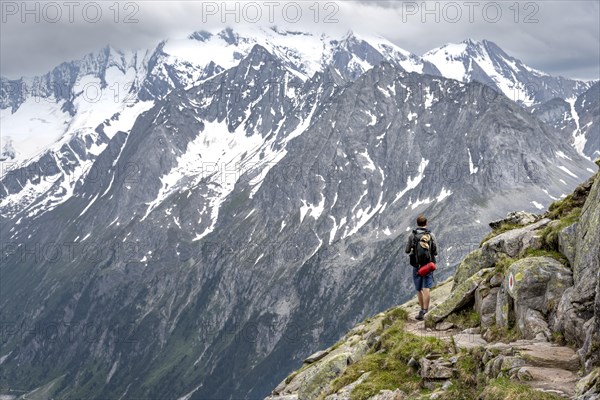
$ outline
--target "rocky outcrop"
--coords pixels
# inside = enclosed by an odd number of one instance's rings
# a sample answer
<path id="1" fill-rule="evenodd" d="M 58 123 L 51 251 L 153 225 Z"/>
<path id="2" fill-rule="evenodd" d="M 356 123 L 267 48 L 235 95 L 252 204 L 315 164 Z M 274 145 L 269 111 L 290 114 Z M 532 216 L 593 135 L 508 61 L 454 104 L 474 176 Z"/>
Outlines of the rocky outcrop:
<path id="1" fill-rule="evenodd" d="M 492 269 L 485 269 L 478 272 L 456 287 L 445 301 L 437 307 L 430 311 L 425 318 L 425 326 L 431 328 L 435 327 L 436 323 L 440 322 L 451 314 L 460 310 L 474 301 L 475 292 L 480 285 L 487 279 L 489 278 L 492 271 Z"/>
<path id="2" fill-rule="evenodd" d="M 525 226 L 533 223 L 540 219 L 540 217 L 534 214 L 523 211 L 518 211 L 509 213 L 505 218 L 491 222 L 489 225 L 492 229 L 496 229 L 500 228 L 504 224 Z"/>
<path id="3" fill-rule="evenodd" d="M 521 254 L 527 249 L 540 249 L 542 246 L 542 238 L 539 230 L 548 225 L 552 220 L 545 218 L 535 223 L 521 228 L 508 231 L 492 238 L 484 243 L 482 247 L 482 254 L 485 260 L 497 260 L 500 253 L 511 257 L 515 257 Z"/>

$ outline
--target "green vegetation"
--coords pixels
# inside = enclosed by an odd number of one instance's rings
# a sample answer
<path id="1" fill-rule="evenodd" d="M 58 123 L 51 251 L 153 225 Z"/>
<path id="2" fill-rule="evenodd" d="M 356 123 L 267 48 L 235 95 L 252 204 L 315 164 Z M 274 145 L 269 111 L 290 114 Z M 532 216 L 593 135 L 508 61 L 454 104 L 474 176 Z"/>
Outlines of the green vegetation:
<path id="1" fill-rule="evenodd" d="M 512 264 L 518 260 L 518 258 L 513 258 L 506 256 L 505 256 L 495 263 L 494 267 L 496 273 L 500 273 L 504 275 L 508 270 L 508 269 Z"/>
<path id="2" fill-rule="evenodd" d="M 497 378 L 499 379 L 490 380 L 478 398 L 481 400 L 529 400 L 533 399 L 540 400 L 552 400 L 563 399 L 559 396 L 554 394 L 539 391 L 522 384 L 517 383 L 506 378 Z"/>
<path id="3" fill-rule="evenodd" d="M 502 223 L 499 227 L 493 230 L 481 241 L 481 245 L 487 241 L 501 234 L 515 229 L 522 228 L 523 226 L 518 224 Z"/>
<path id="4" fill-rule="evenodd" d="M 565 339 L 563 334 L 560 332 L 553 331 L 552 334 L 551 341 L 561 346 L 565 346 L 567 343 Z"/>
<path id="5" fill-rule="evenodd" d="M 570 209 L 568 213 L 558 219 L 559 223 L 549 225 L 542 231 L 543 243 L 545 248 L 549 250 L 558 250 L 558 235 L 560 231 L 578 221 L 581 214 L 581 207 L 576 207 L 571 209 Z"/>
<path id="6" fill-rule="evenodd" d="M 476 327 L 480 325 L 480 316 L 474 309 L 468 308 L 456 313 L 452 314 L 445 319 L 446 323 L 447 322 L 453 323 L 454 325 L 464 329 Z"/>
<path id="7" fill-rule="evenodd" d="M 563 199 L 556 201 L 551 204 L 548 209 L 547 217 L 554 220 L 561 219 L 568 215 L 574 210 L 580 207 L 580 205 L 574 201 L 573 194 L 570 194 Z"/>
<path id="8" fill-rule="evenodd" d="M 517 261 L 524 258 L 535 257 L 550 257 L 555 259 L 560 262 L 564 265 L 567 265 L 568 261 L 564 255 L 554 249 L 547 249 L 528 249 L 522 254 L 514 258 L 506 256 L 502 258 L 494 264 L 495 273 L 500 273 L 504 275 L 506 274 L 510 266 Z"/>
<path id="9" fill-rule="evenodd" d="M 488 328 L 487 335 L 487 340 L 495 342 L 509 343 L 513 342 L 522 338 L 518 330 L 514 327 L 511 328 L 501 327 L 497 325 L 494 325 Z"/>
<path id="10" fill-rule="evenodd" d="M 568 261 L 566 257 L 561 253 L 557 251 L 552 250 L 540 249 L 535 250 L 533 249 L 527 249 L 521 258 L 534 257 L 548 257 L 553 258 L 560 262 L 564 265 L 567 265 Z"/>
<path id="11" fill-rule="evenodd" d="M 397 307 L 390 309 L 385 312 L 386 316 L 382 321 L 382 325 L 385 327 L 386 326 L 392 325 L 393 322 L 397 320 L 404 321 L 408 320 L 408 313 L 404 308 L 400 307 Z"/>
<path id="12" fill-rule="evenodd" d="M 398 388 L 406 392 L 411 392 L 420 389 L 421 380 L 416 371 L 408 365 L 408 361 L 412 358 L 418 359 L 430 353 L 447 353 L 450 345 L 434 337 L 421 337 L 404 331 L 404 325 L 407 318 L 407 313 L 404 309 L 398 308 L 393 310 L 386 317 L 385 321 L 390 321 L 391 325 L 382 332 L 381 339 L 375 343 L 368 354 L 358 362 L 349 366 L 344 373 L 333 381 L 328 394 L 334 393 L 343 387 L 355 381 L 364 373 L 370 371 L 371 373 L 365 380 L 355 387 L 351 395 L 353 400 L 363 400 L 376 394 L 381 390 L 394 390 Z"/>

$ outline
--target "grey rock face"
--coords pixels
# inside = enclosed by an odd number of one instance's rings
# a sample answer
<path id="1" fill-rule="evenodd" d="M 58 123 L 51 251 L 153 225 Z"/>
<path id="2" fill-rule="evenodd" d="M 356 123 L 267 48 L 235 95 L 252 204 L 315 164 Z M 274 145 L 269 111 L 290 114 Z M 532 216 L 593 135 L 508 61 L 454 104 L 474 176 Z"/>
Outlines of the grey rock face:
<path id="1" fill-rule="evenodd" d="M 598 273 L 600 270 L 600 206 L 600 180 L 596 179 L 583 208 L 579 223 L 577 227 L 577 243 L 575 261 L 573 265 L 573 272 L 575 284 L 574 296 L 573 297 L 576 302 L 587 304 L 593 304 L 596 296 L 596 285 Z"/>
<path id="2" fill-rule="evenodd" d="M 474 310 L 480 315 L 481 325 L 482 328 L 487 328 L 491 326 L 495 323 L 497 298 L 499 290 L 499 287 L 490 288 L 484 287 L 479 287 L 475 292 L 475 301 Z"/>
<path id="3" fill-rule="evenodd" d="M 574 288 L 570 287 L 564 292 L 559 302 L 555 315 L 551 321 L 552 330 L 558 332 L 562 333 L 566 340 L 573 343 L 577 343 L 578 346 L 582 346 L 585 340 L 586 330 L 584 327 L 587 321 L 591 319 L 593 315 L 591 310 L 579 303 L 574 302 L 573 297 L 573 292 Z"/>
<path id="4" fill-rule="evenodd" d="M 558 235 L 558 242 L 559 250 L 568 260 L 570 265 L 573 266 L 575 261 L 576 250 L 577 230 L 577 223 L 575 223 L 561 230 Z"/>
<path id="5" fill-rule="evenodd" d="M 513 326 L 515 321 L 515 317 L 514 302 L 513 302 L 504 285 L 501 285 L 497 295 L 497 300 L 495 314 L 495 321 L 496 325 L 503 328 L 507 328 Z"/>

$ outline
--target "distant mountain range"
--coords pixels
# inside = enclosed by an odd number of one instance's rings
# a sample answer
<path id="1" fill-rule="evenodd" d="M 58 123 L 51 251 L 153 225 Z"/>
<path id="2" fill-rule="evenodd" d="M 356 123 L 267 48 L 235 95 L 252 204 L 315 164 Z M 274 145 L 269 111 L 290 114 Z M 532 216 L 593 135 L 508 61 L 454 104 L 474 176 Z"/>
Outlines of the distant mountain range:
<path id="1" fill-rule="evenodd" d="M 70 398 L 261 398 L 305 357 L 365 317 L 406 299 L 411 294 L 409 273 L 401 248 L 418 212 L 429 215 L 441 246 L 439 278 L 451 275 L 458 261 L 478 243 L 487 223 L 513 209 L 542 210 L 597 170 L 585 154 L 598 137 L 591 83 L 551 77 L 524 66 L 487 41 L 445 46 L 418 58 L 383 39 L 350 34 L 338 39 L 306 33 L 265 29 L 242 31 L 227 29 L 216 33 L 198 32 L 184 40 L 164 41 L 154 50 L 125 52 L 108 47 L 79 61 L 65 63 L 43 77 L 1 82 L 2 135 L 12 137 L 2 156 L 6 167 L 0 181 L 0 234 L 3 241 L 0 288 L 3 324 L 11 326 L 0 351 L 0 387 Z M 557 96 L 573 103 L 578 122 L 562 129 L 551 99 Z M 528 78 L 546 82 L 543 91 L 530 92 L 522 85 Z M 530 100 L 517 104 L 508 93 L 516 89 Z"/>

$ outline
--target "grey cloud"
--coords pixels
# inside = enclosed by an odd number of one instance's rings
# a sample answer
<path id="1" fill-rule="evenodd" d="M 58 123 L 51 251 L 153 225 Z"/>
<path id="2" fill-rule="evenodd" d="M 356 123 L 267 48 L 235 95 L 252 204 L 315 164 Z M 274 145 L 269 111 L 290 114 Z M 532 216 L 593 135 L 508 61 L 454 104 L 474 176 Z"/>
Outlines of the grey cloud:
<path id="1" fill-rule="evenodd" d="M 319 4 L 319 15 L 315 14 L 313 2 L 277 2 L 274 23 L 290 28 L 337 33 L 353 30 L 359 33 L 373 33 L 382 35 L 401 47 L 416 54 L 420 54 L 449 42 L 459 42 L 467 38 L 487 39 L 495 42 L 507 52 L 535 68 L 556 75 L 586 79 L 598 79 L 600 75 L 600 7 L 597 1 L 557 1 L 529 2 L 538 6 L 536 16 L 538 23 L 523 23 L 523 17 L 534 9 L 524 10 L 524 3 L 520 3 L 519 24 L 513 21 L 512 2 L 492 2 L 502 6 L 502 18 L 495 24 L 483 17 L 481 10 L 491 2 L 480 2 L 473 21 L 468 21 L 468 9 L 463 1 L 454 2 L 462 12 L 462 18 L 453 24 L 441 15 L 438 23 L 433 21 L 434 14 L 426 14 L 419 8 L 423 2 L 383 1 L 332 2 L 323 0 Z M 114 2 L 102 2 L 103 16 L 97 23 L 86 22 L 77 12 L 73 23 L 68 22 L 65 15 L 56 24 L 44 21 L 21 23 L 19 15 L 1 15 L 7 20 L 0 25 L 0 73 L 4 76 L 14 77 L 44 73 L 62 61 L 76 59 L 107 44 L 122 48 L 151 48 L 163 39 L 185 35 L 197 30 L 236 25 L 232 14 L 226 15 L 226 24 L 221 21 L 222 13 L 210 16 L 207 12 L 212 3 L 220 9 L 222 2 L 178 1 L 140 1 L 128 3 L 137 6 L 136 23 L 123 23 L 127 12 L 131 13 L 135 8 L 124 9 L 126 2 L 119 3 L 121 7 L 118 24 L 113 21 L 114 11 L 109 8 Z M 283 18 L 282 9 L 287 6 L 292 12 L 294 3 L 302 5 L 303 17 L 298 23 L 291 23 Z M 263 14 L 258 23 L 269 26 L 266 3 L 254 2 L 259 5 Z M 444 10 L 449 2 L 427 2 L 426 8 Z M 248 2 L 228 2 L 225 7 L 247 7 Z M 332 13 L 338 23 L 324 23 L 326 16 Z M 413 14 L 408 15 L 406 7 L 412 7 Z M 7 3 L 22 4 L 3 0 L 2 9 Z M 82 2 L 81 7 L 94 2 Z"/>

